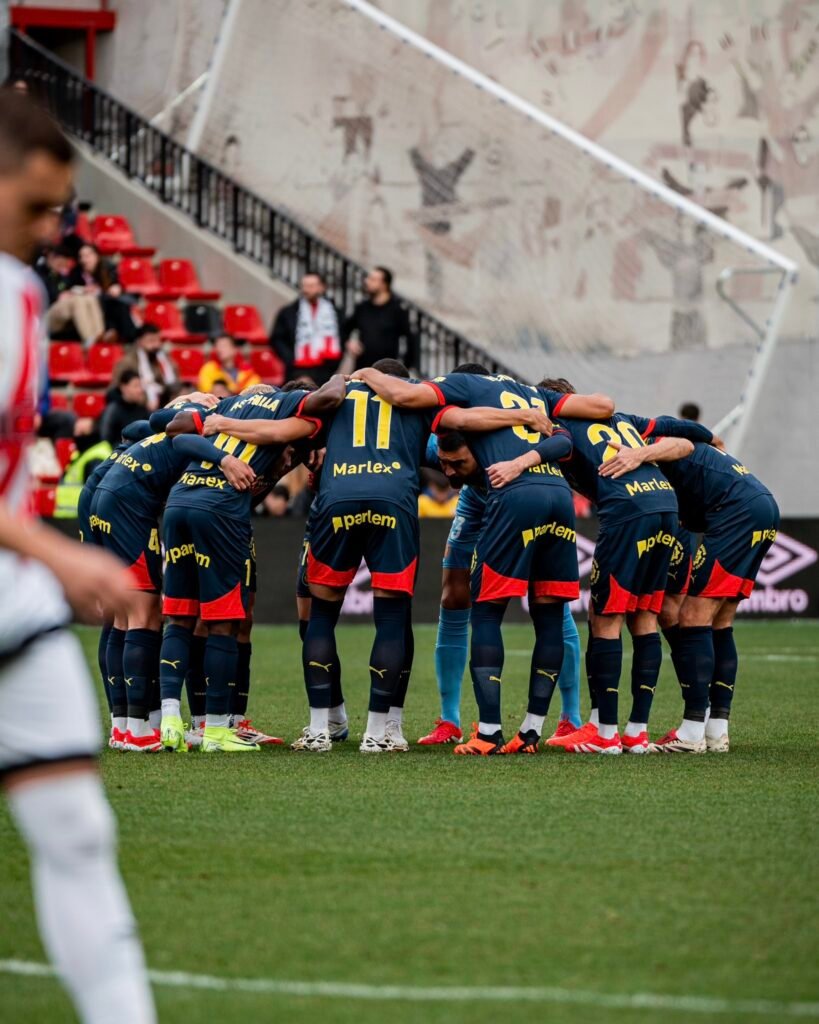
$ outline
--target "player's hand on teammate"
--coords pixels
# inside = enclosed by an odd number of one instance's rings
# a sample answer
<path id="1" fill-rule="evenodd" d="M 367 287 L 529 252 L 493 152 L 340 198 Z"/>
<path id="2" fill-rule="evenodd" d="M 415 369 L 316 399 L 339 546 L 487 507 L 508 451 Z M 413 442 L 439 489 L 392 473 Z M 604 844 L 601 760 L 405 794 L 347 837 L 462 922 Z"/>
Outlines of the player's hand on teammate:
<path id="1" fill-rule="evenodd" d="M 538 408 L 533 408 L 520 411 L 528 418 L 524 426 L 545 436 L 551 436 L 554 429 L 554 425 L 544 411 Z"/>
<path id="2" fill-rule="evenodd" d="M 603 463 L 599 468 L 599 475 L 615 479 L 638 468 L 646 460 L 645 455 L 650 448 L 636 449 L 621 445 L 618 441 L 611 440 L 607 443 L 611 448 L 616 449 L 617 453 L 614 457 Z"/>
<path id="3" fill-rule="evenodd" d="M 213 414 L 203 420 L 203 428 L 202 432 L 205 437 L 224 432 L 229 432 L 229 418 L 219 414 Z"/>
<path id="4" fill-rule="evenodd" d="M 497 488 L 501 488 L 517 479 L 521 474 L 525 468 L 518 458 L 512 460 L 499 462 L 492 465 L 487 469 L 487 476 L 492 487 Z"/>
<path id="5" fill-rule="evenodd" d="M 216 396 L 211 394 L 196 391 L 189 394 L 180 396 L 173 400 L 172 405 L 181 401 L 186 402 L 203 405 L 207 408 L 213 408 L 218 404 L 219 400 Z"/>
<path id="6" fill-rule="evenodd" d="M 220 468 L 233 488 L 239 491 L 250 490 L 256 478 L 256 473 L 248 464 L 229 454 L 220 462 Z"/>
<path id="7" fill-rule="evenodd" d="M 724 442 L 722 438 L 716 435 L 713 435 L 710 444 L 714 447 L 723 452 L 726 450 Z"/>

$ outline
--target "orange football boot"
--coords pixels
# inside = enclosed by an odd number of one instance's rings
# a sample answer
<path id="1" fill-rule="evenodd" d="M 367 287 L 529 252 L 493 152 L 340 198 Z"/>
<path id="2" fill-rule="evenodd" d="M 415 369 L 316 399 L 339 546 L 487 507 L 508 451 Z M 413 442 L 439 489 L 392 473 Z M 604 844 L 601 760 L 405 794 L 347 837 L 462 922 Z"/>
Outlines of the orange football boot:
<path id="1" fill-rule="evenodd" d="M 555 734 L 546 741 L 547 746 L 565 749 L 569 743 L 582 742 L 585 740 L 597 735 L 597 727 L 591 722 L 587 722 L 578 729 L 572 729 L 559 736 L 557 730 Z"/>
<path id="2" fill-rule="evenodd" d="M 497 732 L 489 739 L 483 738 L 479 735 L 477 723 L 473 723 L 473 727 L 469 739 L 466 743 L 455 746 L 453 753 L 457 755 L 467 755 L 490 756 L 499 753 L 504 745 L 504 740 L 501 732 Z"/>
<path id="3" fill-rule="evenodd" d="M 518 731 L 514 737 L 500 749 L 499 754 L 536 754 L 538 751 L 540 737 L 536 731 L 532 729 L 524 733 Z"/>

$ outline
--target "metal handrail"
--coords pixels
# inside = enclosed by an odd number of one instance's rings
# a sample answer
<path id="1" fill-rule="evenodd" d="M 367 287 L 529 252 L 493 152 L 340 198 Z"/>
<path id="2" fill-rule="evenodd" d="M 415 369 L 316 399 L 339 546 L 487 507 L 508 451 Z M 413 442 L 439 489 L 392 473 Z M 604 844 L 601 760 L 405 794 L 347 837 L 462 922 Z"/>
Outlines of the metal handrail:
<path id="1" fill-rule="evenodd" d="M 196 225 L 230 244 L 236 253 L 267 269 L 271 275 L 297 291 L 301 277 L 308 270 L 320 271 L 327 283 L 327 291 L 344 316 L 350 314 L 361 295 L 366 269 L 299 224 L 290 214 L 252 192 L 182 145 L 131 108 L 92 83 L 51 52 L 16 30 L 11 30 L 11 76 L 27 81 L 33 95 L 45 104 L 64 129 L 103 156 L 129 178 L 138 181 L 164 203 L 190 217 Z M 492 355 L 403 296 L 398 296 L 409 312 L 410 325 L 419 338 L 421 371 L 428 377 L 448 372 L 460 362 L 473 361 L 483 363 L 493 372 L 512 373 Z"/>

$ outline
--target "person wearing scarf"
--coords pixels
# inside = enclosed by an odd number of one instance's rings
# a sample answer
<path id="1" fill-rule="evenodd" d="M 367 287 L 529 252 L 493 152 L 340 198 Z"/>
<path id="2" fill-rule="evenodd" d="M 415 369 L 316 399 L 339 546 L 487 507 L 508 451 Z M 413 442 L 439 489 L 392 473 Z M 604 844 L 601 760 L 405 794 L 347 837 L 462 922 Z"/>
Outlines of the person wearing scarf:
<path id="1" fill-rule="evenodd" d="M 115 366 L 112 383 L 117 384 L 125 370 L 133 370 L 139 375 L 145 394 L 148 408 L 153 411 L 158 407 L 164 389 L 178 380 L 178 374 L 172 361 L 163 349 L 163 345 L 159 327 L 153 323 L 147 322 L 136 330 L 136 336 L 132 349 Z"/>
<path id="2" fill-rule="evenodd" d="M 338 314 L 334 305 L 325 295 L 325 281 L 319 273 L 309 272 L 302 277 L 299 299 L 281 309 L 277 315 L 271 336 L 271 347 L 285 364 L 287 379 L 309 377 L 319 386 L 328 380 L 337 369 L 342 355 Z"/>

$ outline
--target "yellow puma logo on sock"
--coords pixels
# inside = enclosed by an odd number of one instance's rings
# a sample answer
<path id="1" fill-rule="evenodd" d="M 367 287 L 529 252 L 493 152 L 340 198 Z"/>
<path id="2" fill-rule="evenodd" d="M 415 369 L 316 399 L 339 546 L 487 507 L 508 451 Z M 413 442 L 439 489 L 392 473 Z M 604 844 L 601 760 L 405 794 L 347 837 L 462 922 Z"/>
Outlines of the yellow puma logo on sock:
<path id="1" fill-rule="evenodd" d="M 644 684 L 641 684 L 639 688 L 641 690 L 645 690 L 653 694 L 654 693 L 656 689 L 656 684 L 654 687 L 650 687 Z"/>
<path id="2" fill-rule="evenodd" d="M 714 681 L 714 685 L 728 689 L 729 691 L 733 691 L 735 685 L 726 683 L 719 681 Z"/>
<path id="3" fill-rule="evenodd" d="M 558 672 L 551 673 L 541 669 L 536 669 L 536 675 L 541 675 L 546 677 L 552 681 L 552 682 L 556 682 Z"/>
<path id="4" fill-rule="evenodd" d="M 605 692 L 610 693 L 618 693 L 619 689 L 615 687 L 616 688 L 606 688 Z"/>
<path id="5" fill-rule="evenodd" d="M 370 671 L 374 673 L 380 677 L 378 678 L 383 678 L 385 674 L 388 670 L 386 668 L 381 670 L 376 669 L 372 666 L 369 666 Z"/>
<path id="6" fill-rule="evenodd" d="M 108 676 L 107 679 L 108 683 L 111 687 L 115 685 L 115 677 L 111 676 Z"/>
<path id="7" fill-rule="evenodd" d="M 178 669 L 181 659 L 174 661 L 163 659 L 160 660 L 160 665 L 168 665 L 174 668 L 174 669 Z"/>
<path id="8" fill-rule="evenodd" d="M 332 662 L 325 664 L 320 663 L 313 661 L 308 662 L 308 667 L 316 667 L 320 668 L 329 673 L 330 669 L 332 666 Z"/>
<path id="9" fill-rule="evenodd" d="M 133 679 L 133 677 L 125 677 L 124 681 L 127 686 L 131 686 Z"/>
<path id="10" fill-rule="evenodd" d="M 487 681 L 492 681 L 496 682 L 500 684 L 501 682 L 501 677 L 489 676 Z"/>

